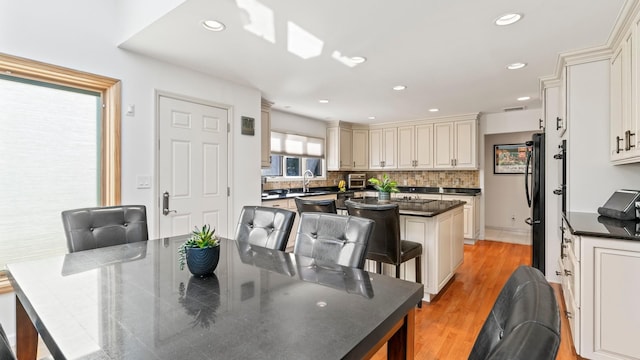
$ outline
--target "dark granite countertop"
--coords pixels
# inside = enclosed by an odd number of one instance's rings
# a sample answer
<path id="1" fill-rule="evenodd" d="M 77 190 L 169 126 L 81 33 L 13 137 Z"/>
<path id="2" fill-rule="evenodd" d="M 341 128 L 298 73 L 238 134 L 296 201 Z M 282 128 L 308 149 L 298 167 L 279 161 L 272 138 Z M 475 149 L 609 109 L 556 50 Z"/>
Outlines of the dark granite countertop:
<path id="1" fill-rule="evenodd" d="M 640 241 L 640 222 L 634 221 L 623 221 L 602 216 L 597 213 L 569 212 L 564 216 L 569 225 L 571 233 L 575 235 L 579 235 L 620 239 L 627 240 L 633 240 Z"/>
<path id="2" fill-rule="evenodd" d="M 316 196 L 330 194 L 346 193 L 344 192 L 340 192 L 337 186 L 335 187 L 320 187 L 310 188 L 308 192 L 303 192 L 302 188 L 278 189 L 266 190 L 262 195 L 262 200 L 271 200 L 293 198 L 297 197 Z M 400 193 L 431 194 L 453 195 L 474 196 L 481 194 L 481 189 L 477 188 L 431 187 L 409 187 L 399 186 Z M 347 194 L 353 194 L 354 192 L 369 191 L 377 191 L 372 187 L 369 186 L 364 189 L 351 189 L 346 191 Z"/>
<path id="3" fill-rule="evenodd" d="M 389 203 L 398 204 L 399 206 L 399 211 L 401 215 L 407 215 L 427 217 L 433 217 L 458 207 L 460 206 L 464 206 L 465 202 L 457 200 L 440 200 L 418 199 L 392 199 Z M 351 201 L 362 202 L 369 204 L 379 204 L 378 197 L 367 197 L 365 198 L 352 198 Z M 336 200 L 336 207 L 342 210 L 346 210 L 346 206 L 344 204 L 344 199 Z"/>

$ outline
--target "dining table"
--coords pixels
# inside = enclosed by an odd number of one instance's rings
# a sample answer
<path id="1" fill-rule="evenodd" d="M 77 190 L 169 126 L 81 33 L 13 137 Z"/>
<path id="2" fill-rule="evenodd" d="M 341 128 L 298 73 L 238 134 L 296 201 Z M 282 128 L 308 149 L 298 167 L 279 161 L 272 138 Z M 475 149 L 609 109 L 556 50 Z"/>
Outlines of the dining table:
<path id="1" fill-rule="evenodd" d="M 220 238 L 220 260 L 213 274 L 204 278 L 191 275 L 186 266 L 181 270 L 178 251 L 188 234 L 89 250 L 41 259 L 8 264 L 8 275 L 16 295 L 16 329 L 17 355 L 19 359 L 35 359 L 39 335 L 54 359 L 359 359 L 371 357 L 386 344 L 388 359 L 412 359 L 414 354 L 415 308 L 423 294 L 423 285 L 365 271 L 321 262 L 311 258 L 251 245 L 244 241 Z"/>

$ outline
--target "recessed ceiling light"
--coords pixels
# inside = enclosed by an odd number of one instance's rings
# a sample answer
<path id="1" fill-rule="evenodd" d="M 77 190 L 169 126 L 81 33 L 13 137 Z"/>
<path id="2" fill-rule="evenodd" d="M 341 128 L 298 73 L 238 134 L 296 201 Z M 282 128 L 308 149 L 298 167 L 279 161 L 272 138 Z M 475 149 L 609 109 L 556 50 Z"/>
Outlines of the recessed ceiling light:
<path id="1" fill-rule="evenodd" d="M 369 116 L 368 119 L 370 120 L 374 120 L 377 118 L 374 116 Z"/>
<path id="2" fill-rule="evenodd" d="M 206 20 L 202 22 L 203 27 L 208 30 L 217 32 L 222 31 L 226 28 L 224 24 L 218 21 L 214 20 Z"/>
<path id="3" fill-rule="evenodd" d="M 495 24 L 499 26 L 503 26 L 512 24 L 522 19 L 522 15 L 517 13 L 509 13 L 501 16 L 495 20 Z"/>
<path id="4" fill-rule="evenodd" d="M 507 67 L 507 69 L 512 70 L 521 69 L 527 66 L 527 64 L 525 63 L 517 62 L 515 63 L 509 64 Z"/>
<path id="5" fill-rule="evenodd" d="M 530 97 L 528 96 L 525 96 L 517 98 L 518 101 L 523 101 L 530 100 Z"/>
<path id="6" fill-rule="evenodd" d="M 437 112 L 440 110 L 437 108 L 432 108 L 428 110 L 430 111 L 428 112 Z"/>
<path id="7" fill-rule="evenodd" d="M 400 91 L 405 90 L 407 87 L 403 85 L 397 85 L 393 87 L 393 90 Z"/>
<path id="8" fill-rule="evenodd" d="M 361 64 L 367 61 L 368 60 L 364 57 L 360 56 L 353 56 L 355 57 L 351 57 L 351 61 L 357 64 Z"/>
<path id="9" fill-rule="evenodd" d="M 320 102 L 318 103 L 322 103 L 324 104 L 329 103 L 329 100 L 327 99 L 322 99 L 318 100 Z"/>

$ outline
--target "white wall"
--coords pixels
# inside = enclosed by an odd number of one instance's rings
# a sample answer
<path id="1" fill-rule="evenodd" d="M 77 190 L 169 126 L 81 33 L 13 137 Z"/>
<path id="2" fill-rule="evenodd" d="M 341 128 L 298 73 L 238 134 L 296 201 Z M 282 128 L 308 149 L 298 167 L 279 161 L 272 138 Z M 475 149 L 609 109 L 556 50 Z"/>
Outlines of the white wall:
<path id="1" fill-rule="evenodd" d="M 485 137 L 484 185 L 485 211 L 485 226 L 502 229 L 522 231 L 529 231 L 531 227 L 523 221 L 530 216 L 530 209 L 527 204 L 524 186 L 524 174 L 493 174 L 493 155 L 494 144 L 511 144 L 524 143 L 531 140 L 531 136 L 534 132 L 524 132 L 487 135 Z"/>
<path id="2" fill-rule="evenodd" d="M 568 111 L 570 115 L 568 125 L 567 135 L 568 149 L 568 193 L 567 206 L 570 211 L 583 212 L 596 212 L 598 207 L 603 205 L 615 190 L 624 188 L 629 189 L 640 189 L 640 164 L 619 165 L 615 166 L 610 163 L 609 156 L 610 113 L 609 88 L 609 64 L 607 60 L 588 63 L 568 67 Z"/>
<path id="3" fill-rule="evenodd" d="M 301 135 L 317 137 L 326 139 L 326 133 L 327 123 L 324 121 L 272 109 L 271 114 L 271 128 L 276 131 L 281 131 Z"/>
<path id="4" fill-rule="evenodd" d="M 230 152 L 232 156 L 230 164 L 232 194 L 229 220 L 233 224 L 238 217 L 242 205 L 260 203 L 260 136 L 240 136 L 240 116 L 248 116 L 259 119 L 261 94 L 258 90 L 234 84 L 206 75 L 123 51 L 117 47 L 119 32 L 118 6 L 125 2 L 93 0 L 77 1 L 70 0 L 48 1 L 26 0 L 16 1 L 0 0 L 0 52 L 110 77 L 122 80 L 122 96 L 123 110 L 130 104 L 135 104 L 135 117 L 122 116 L 122 202 L 145 204 L 148 210 L 150 237 L 156 236 L 157 211 L 155 197 L 156 189 L 136 189 L 136 175 L 155 175 L 154 154 L 155 124 L 155 91 L 159 90 L 232 106 L 233 121 Z M 0 320 L 11 337 L 14 333 L 13 296 L 0 296 Z M 256 121 L 256 133 L 260 134 L 260 122 Z"/>

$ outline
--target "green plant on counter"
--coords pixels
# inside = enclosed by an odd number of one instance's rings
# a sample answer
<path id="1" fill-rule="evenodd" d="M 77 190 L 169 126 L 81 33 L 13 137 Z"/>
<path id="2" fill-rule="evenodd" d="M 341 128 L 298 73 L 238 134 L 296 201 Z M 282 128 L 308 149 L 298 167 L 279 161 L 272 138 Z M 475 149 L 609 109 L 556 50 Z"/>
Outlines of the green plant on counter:
<path id="1" fill-rule="evenodd" d="M 219 239 L 215 235 L 215 229 L 210 227 L 207 223 L 200 229 L 196 226 L 194 231 L 192 231 L 190 238 L 180 245 L 179 250 L 178 248 L 180 269 L 183 271 L 186 260 L 186 254 L 187 248 L 211 248 L 216 247 L 220 245 Z"/>
<path id="2" fill-rule="evenodd" d="M 394 192 L 399 192 L 397 186 L 397 182 L 390 179 L 388 174 L 383 174 L 383 179 L 381 180 L 377 178 L 371 178 L 367 181 L 374 186 L 374 188 L 380 192 L 385 192 L 389 193 Z"/>

